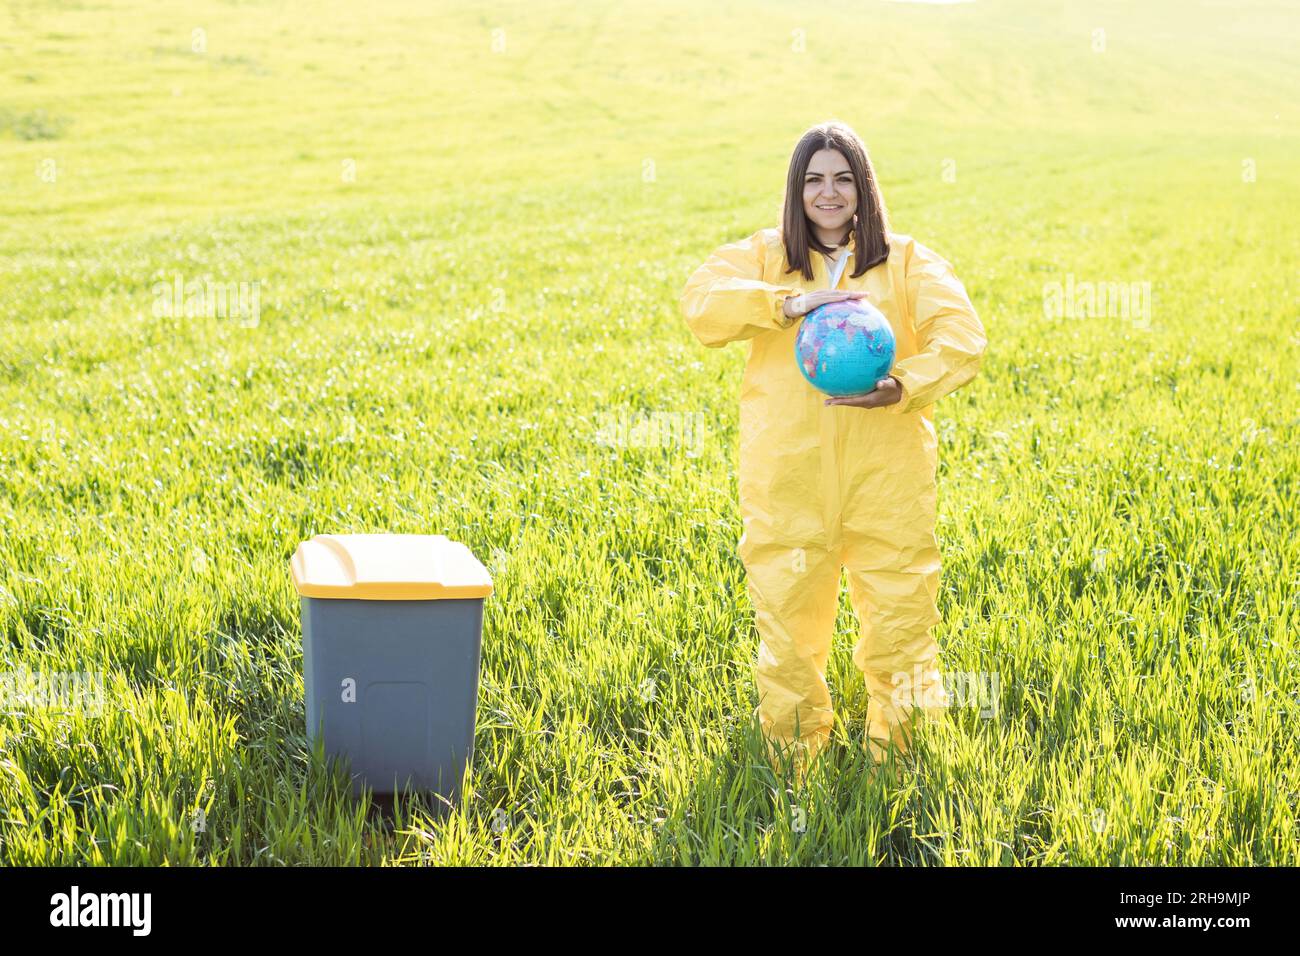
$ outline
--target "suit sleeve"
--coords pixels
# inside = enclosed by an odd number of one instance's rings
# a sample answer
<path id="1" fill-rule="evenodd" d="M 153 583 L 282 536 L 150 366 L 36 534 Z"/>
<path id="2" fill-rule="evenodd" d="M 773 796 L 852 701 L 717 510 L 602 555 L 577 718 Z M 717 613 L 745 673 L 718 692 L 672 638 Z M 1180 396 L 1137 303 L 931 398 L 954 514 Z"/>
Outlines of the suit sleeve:
<path id="1" fill-rule="evenodd" d="M 987 342 L 985 331 L 963 285 L 956 276 L 950 263 L 919 242 L 914 242 L 906 270 L 907 297 L 912 306 L 918 349 L 917 353 L 899 361 L 891 372 L 903 385 L 903 395 L 900 401 L 886 408 L 897 414 L 915 411 L 930 405 L 970 381 L 979 369 Z"/>
<path id="2" fill-rule="evenodd" d="M 773 284 L 764 281 L 766 246 L 763 234 L 760 230 L 749 238 L 719 247 L 688 279 L 680 298 L 680 305 L 687 324 L 695 335 L 706 347 L 717 348 L 734 341 L 749 339 L 761 332 L 788 328 L 792 321 L 786 318 L 782 310 L 784 298 L 801 292 L 798 286 Z"/>

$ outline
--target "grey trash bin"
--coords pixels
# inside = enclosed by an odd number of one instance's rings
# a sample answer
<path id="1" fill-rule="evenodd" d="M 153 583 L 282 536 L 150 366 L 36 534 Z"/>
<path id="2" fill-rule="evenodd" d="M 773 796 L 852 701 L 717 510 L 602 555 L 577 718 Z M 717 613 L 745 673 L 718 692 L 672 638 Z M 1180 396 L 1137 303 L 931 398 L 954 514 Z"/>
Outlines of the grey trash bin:
<path id="1" fill-rule="evenodd" d="M 477 698 L 483 603 L 493 587 L 488 573 L 465 546 L 442 535 L 318 535 L 300 545 L 291 562 L 291 574 L 301 599 L 307 732 L 312 741 L 323 735 L 325 754 L 350 762 L 354 795 L 367 786 L 377 793 L 432 791 L 454 801 L 472 756 Z"/>

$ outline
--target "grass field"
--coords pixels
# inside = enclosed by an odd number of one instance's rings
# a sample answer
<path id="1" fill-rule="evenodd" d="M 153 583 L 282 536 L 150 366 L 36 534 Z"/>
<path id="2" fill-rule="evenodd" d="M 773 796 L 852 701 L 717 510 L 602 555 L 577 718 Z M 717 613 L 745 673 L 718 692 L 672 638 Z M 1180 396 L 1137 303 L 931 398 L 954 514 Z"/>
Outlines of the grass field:
<path id="1" fill-rule="evenodd" d="M 13 708 L 0 715 L 0 862 L 143 864 L 1300 864 L 1300 536 L 1297 449 L 1300 438 L 1299 11 L 1295 3 L 865 3 L 853 10 L 782 3 L 325 4 L 309 18 L 290 3 L 40 2 L 0 8 L 0 672 L 104 675 L 102 713 Z M 744 349 L 700 347 L 676 311 L 683 281 L 715 246 L 775 223 L 790 150 L 805 127 L 833 115 L 852 124 L 869 145 L 895 225 L 953 261 L 991 341 L 980 377 L 938 405 L 943 667 L 1001 681 L 993 713 L 961 706 L 927 729 L 901 787 L 866 782 L 859 744 L 866 697 L 849 655 L 855 625 L 844 592 L 829 677 L 842 724 L 827 766 L 799 791 L 765 769 L 751 726 L 755 637 L 736 546 L 736 402 Z M 297 543 L 316 532 L 444 532 L 468 544 L 496 575 L 486 612 L 473 788 L 450 816 L 400 802 L 391 819 L 350 797 L 305 742 L 299 610 L 287 568 Z M 159 286 L 175 279 L 258 284 L 257 316 L 158 314 Z M 1150 294 L 1145 314 L 1046 305 L 1077 284 L 1137 283 Z"/>

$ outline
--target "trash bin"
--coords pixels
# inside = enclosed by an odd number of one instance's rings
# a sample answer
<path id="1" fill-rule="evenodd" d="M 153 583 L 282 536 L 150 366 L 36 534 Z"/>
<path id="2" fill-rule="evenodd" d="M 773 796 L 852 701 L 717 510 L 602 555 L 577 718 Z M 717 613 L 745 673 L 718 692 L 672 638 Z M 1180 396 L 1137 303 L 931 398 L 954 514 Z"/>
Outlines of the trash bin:
<path id="1" fill-rule="evenodd" d="M 377 793 L 432 791 L 454 801 L 472 754 L 476 713 L 483 602 L 493 589 L 490 574 L 465 546 L 442 535 L 323 534 L 301 543 L 291 562 L 291 575 L 301 599 L 307 732 L 311 742 L 323 735 L 325 754 L 349 761 L 354 795 L 367 786 Z"/>

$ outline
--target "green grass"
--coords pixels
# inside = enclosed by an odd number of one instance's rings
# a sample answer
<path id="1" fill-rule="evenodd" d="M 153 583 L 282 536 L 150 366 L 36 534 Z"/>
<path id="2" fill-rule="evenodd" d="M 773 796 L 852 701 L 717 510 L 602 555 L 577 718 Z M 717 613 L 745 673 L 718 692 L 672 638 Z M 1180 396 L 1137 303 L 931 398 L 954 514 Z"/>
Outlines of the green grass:
<path id="1" fill-rule="evenodd" d="M 12 3 L 0 17 L 0 671 L 103 673 L 103 714 L 0 714 L 0 862 L 148 864 L 458 863 L 1299 864 L 1298 466 L 1300 340 L 1297 16 L 1293 5 L 978 3 L 948 7 L 879 3 L 833 13 L 786 4 L 496 4 L 476 9 L 341 3 L 297 21 L 278 3 Z M 829 676 L 842 725 L 826 766 L 799 792 L 765 768 L 751 728 L 755 634 L 738 557 L 734 462 L 741 349 L 704 350 L 676 312 L 684 279 L 716 245 L 774 223 L 790 150 L 803 129 L 830 115 L 852 123 L 869 143 L 896 227 L 954 261 L 991 339 L 981 376 L 940 404 L 943 667 L 1000 676 L 997 714 L 959 707 L 925 731 L 901 788 L 867 782 L 858 744 L 867 700 L 850 656 L 854 622 L 844 593 Z M 322 531 L 446 532 L 492 565 L 472 789 L 450 816 L 399 803 L 392 820 L 351 798 L 305 741 L 299 617 L 287 563 L 299 540 Z M 153 288 L 174 276 L 260 284 L 261 321 L 155 316 Z M 1044 312 L 1044 288 L 1074 281 L 1151 283 L 1151 323 Z M 599 440 L 602 424 L 619 413 L 703 425 L 699 456 L 677 443 L 614 448 Z M 193 28 L 206 29 L 206 53 L 190 52 Z"/>

